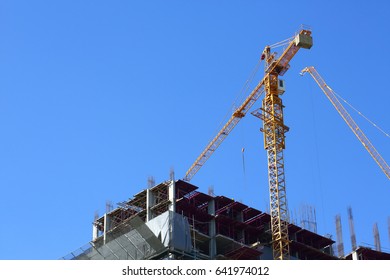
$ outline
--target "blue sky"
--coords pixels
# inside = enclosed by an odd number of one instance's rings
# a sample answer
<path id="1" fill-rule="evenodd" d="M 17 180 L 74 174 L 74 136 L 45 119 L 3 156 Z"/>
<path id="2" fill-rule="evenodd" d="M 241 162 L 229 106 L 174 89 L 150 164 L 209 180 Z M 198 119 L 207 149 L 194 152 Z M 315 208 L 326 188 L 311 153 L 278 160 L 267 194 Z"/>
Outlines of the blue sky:
<path id="1" fill-rule="evenodd" d="M 387 1 L 354 1 L 353 5 L 339 1 L 222 1 L 133 1 L 127 0 L 43 1 L 1 0 L 0 5 L 0 128 L 0 211 L 2 215 L 0 231 L 0 259 L 57 259 L 85 244 L 91 239 L 94 213 L 104 214 L 106 200 L 121 202 L 147 187 L 147 178 L 154 175 L 156 182 L 168 179 L 171 166 L 175 169 L 176 178 L 181 178 L 233 109 L 234 102 L 257 62 L 264 46 L 291 37 L 303 23 L 312 27 L 314 45 L 311 50 L 300 50 L 290 63 L 291 67 L 284 77 L 287 90 L 283 97 L 286 123 L 290 128 L 286 141 L 285 162 L 288 203 L 291 211 L 307 204 L 316 208 L 319 234 L 332 234 L 335 241 L 335 215 L 341 214 L 346 253 L 350 250 L 347 207 L 352 206 L 358 245 L 374 244 L 372 230 L 374 222 L 378 223 L 383 248 L 390 248 L 387 226 L 389 211 L 389 181 L 355 137 L 311 78 L 297 75 L 303 67 L 314 65 L 332 88 L 385 130 L 390 131 L 388 82 L 389 6 Z M 268 209 L 268 185 L 266 160 L 259 120 L 248 113 L 191 182 L 205 192 L 212 185 L 216 194 L 226 195 L 261 210 Z M 385 159 L 390 162 L 390 140 L 353 113 L 352 115 Z M 242 148 L 245 148 L 245 172 L 243 171 Z M 262 78 L 262 65 L 255 82 Z M 260 107 L 260 101 L 252 109 Z"/>

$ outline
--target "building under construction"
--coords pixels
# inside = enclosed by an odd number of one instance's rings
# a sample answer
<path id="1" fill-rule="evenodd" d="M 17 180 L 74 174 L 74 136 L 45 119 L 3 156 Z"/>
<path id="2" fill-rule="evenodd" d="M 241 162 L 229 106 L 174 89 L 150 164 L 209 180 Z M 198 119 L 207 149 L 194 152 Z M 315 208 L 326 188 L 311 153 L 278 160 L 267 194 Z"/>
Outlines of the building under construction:
<path id="1" fill-rule="evenodd" d="M 203 259 L 242 259 L 246 260 L 263 259 L 272 259 L 272 254 L 270 226 L 270 216 L 266 213 L 224 196 L 216 196 L 199 192 L 197 187 L 187 182 L 180 180 L 169 180 L 142 191 L 127 201 L 119 203 L 119 207 L 105 214 L 93 223 L 93 239 L 88 245 L 69 255 L 65 259 Z M 337 259 L 333 254 L 332 248 L 333 240 L 290 223 L 288 227 L 291 253 L 290 259 Z"/>
<path id="2" fill-rule="evenodd" d="M 197 259 L 208 260 L 212 259 L 225 260 L 273 260 L 272 245 L 272 239 L 270 229 L 270 215 L 266 213 L 224 196 L 201 193 L 197 187 L 183 180 L 168 180 L 140 192 L 127 201 L 118 204 L 119 207 L 96 219 L 93 224 L 93 240 L 78 250 L 64 257 L 63 259 L 85 260 L 118 259 L 127 260 L 156 259 Z M 288 229 L 290 244 L 290 259 L 313 260 L 327 260 L 338 259 L 333 249 L 335 241 L 289 222 Z M 360 247 L 342 259 L 390 259 L 390 254 L 380 252 L 364 247 Z"/>

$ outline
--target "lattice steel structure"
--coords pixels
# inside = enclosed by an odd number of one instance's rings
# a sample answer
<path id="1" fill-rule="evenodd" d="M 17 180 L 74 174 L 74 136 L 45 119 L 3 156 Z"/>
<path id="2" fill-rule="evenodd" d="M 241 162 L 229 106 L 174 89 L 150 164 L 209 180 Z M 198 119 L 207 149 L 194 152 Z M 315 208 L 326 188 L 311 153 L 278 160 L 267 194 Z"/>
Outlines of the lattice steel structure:
<path id="1" fill-rule="evenodd" d="M 278 75 L 272 74 L 267 76 L 266 85 L 266 95 L 263 101 L 263 121 L 264 147 L 267 152 L 270 201 L 271 228 L 272 232 L 274 259 L 287 259 L 289 254 L 287 212 L 287 204 L 284 165 L 284 160 L 283 151 L 285 148 L 285 134 L 288 130 L 288 127 L 284 125 L 283 116 L 283 106 L 281 98 L 278 95 Z"/>
<path id="2" fill-rule="evenodd" d="M 244 101 L 234 112 L 226 124 L 222 127 L 214 138 L 210 141 L 206 147 L 187 171 L 183 179 L 189 182 L 211 156 L 239 122 L 246 114 L 261 96 L 264 91 L 264 86 L 267 78 L 265 76 L 255 87 Z M 276 53 L 270 53 L 271 47 L 267 45 L 266 49 L 269 53 L 267 60 L 266 74 L 269 73 L 276 73 L 281 76 L 288 70 L 290 66 L 289 63 L 300 48 L 310 49 L 313 43 L 310 30 L 302 29 L 294 37 L 283 41 L 283 44 L 276 43 L 272 46 L 280 46 L 288 43 L 288 45 L 282 54 L 278 58 Z M 264 59 L 263 54 L 261 59 Z"/>
<path id="3" fill-rule="evenodd" d="M 301 73 L 302 75 L 307 72 L 309 73 L 324 93 L 340 115 L 344 120 L 361 143 L 385 174 L 390 181 L 390 167 L 377 150 L 371 142 L 363 132 L 348 112 L 344 107 L 338 98 L 336 93 L 328 86 L 324 80 L 313 66 L 311 66 L 303 69 Z"/>
<path id="4" fill-rule="evenodd" d="M 288 127 L 284 125 L 283 116 L 283 106 L 281 98 L 279 96 L 279 81 L 277 73 L 271 73 L 266 76 L 265 90 L 266 94 L 261 109 L 252 114 L 263 120 L 263 127 L 261 130 L 264 134 L 264 147 L 267 152 L 268 164 L 269 191 L 270 195 L 270 206 L 271 226 L 273 245 L 272 243 L 274 259 L 288 259 L 289 253 L 288 228 L 288 217 L 286 192 L 283 151 L 285 147 L 285 134 L 288 130 Z"/>
<path id="5" fill-rule="evenodd" d="M 263 52 L 263 57 L 266 62 L 264 82 L 265 80 L 265 96 L 262 103 L 262 108 L 253 112 L 253 115 L 263 120 L 263 127 L 261 130 L 264 134 L 264 147 L 267 152 L 270 205 L 271 224 L 273 255 L 275 260 L 280 260 L 289 259 L 288 218 L 284 164 L 285 134 L 289 129 L 284 123 L 282 99 L 280 97 L 284 92 L 284 81 L 278 79 L 291 67 L 288 64 L 301 47 L 309 49 L 312 45 L 311 31 L 307 30 L 302 30 L 289 45 L 279 58 L 276 57 L 276 53 L 271 53 L 271 49 L 268 45 Z"/>
<path id="6" fill-rule="evenodd" d="M 311 49 L 313 43 L 310 30 L 302 29 L 294 37 L 270 46 L 266 46 L 261 56 L 261 60 L 265 60 L 266 64 L 264 77 L 236 111 L 213 139 L 206 147 L 187 172 L 184 178 L 185 181 L 189 181 L 211 156 L 231 131 L 260 97 L 265 90 L 266 95 L 263 101 L 262 113 L 257 110 L 254 115 L 261 118 L 264 124 L 263 127 L 264 132 L 265 146 L 268 156 L 268 167 L 270 198 L 272 241 L 274 252 L 274 259 L 288 259 L 289 251 L 289 246 L 287 224 L 287 205 L 284 172 L 284 163 L 283 154 L 285 133 L 288 129 L 283 122 L 283 107 L 282 102 L 279 96 L 285 91 L 280 90 L 280 83 L 284 81 L 279 81 L 278 77 L 284 75 L 290 66 L 289 62 L 301 48 Z M 275 52 L 271 52 L 272 47 L 288 45 L 279 57 Z"/>

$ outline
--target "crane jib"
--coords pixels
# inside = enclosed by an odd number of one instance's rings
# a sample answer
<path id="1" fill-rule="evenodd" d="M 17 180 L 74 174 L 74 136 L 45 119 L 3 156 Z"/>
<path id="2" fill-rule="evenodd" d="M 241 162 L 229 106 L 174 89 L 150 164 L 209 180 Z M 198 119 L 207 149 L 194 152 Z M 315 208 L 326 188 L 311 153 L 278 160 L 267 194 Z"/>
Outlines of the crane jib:
<path id="1" fill-rule="evenodd" d="M 250 94 L 232 115 L 228 121 L 206 147 L 189 169 L 186 174 L 183 180 L 190 181 L 193 177 L 214 152 L 242 118 L 245 116 L 248 111 L 259 98 L 264 91 L 264 84 L 268 74 L 274 72 L 275 72 L 282 76 L 289 68 L 289 63 L 300 48 L 310 49 L 313 43 L 311 35 L 311 31 L 303 29 L 289 42 L 289 44 L 280 57 L 269 65 L 267 69 L 264 77 Z"/>
<path id="2" fill-rule="evenodd" d="M 330 101 L 340 115 L 344 120 L 361 143 L 385 174 L 389 180 L 390 178 L 390 168 L 386 162 L 379 153 L 371 142 L 359 127 L 351 116 L 341 103 L 334 92 L 326 83 L 313 66 L 304 68 L 301 73 L 305 73 L 308 72 L 312 77 Z"/>

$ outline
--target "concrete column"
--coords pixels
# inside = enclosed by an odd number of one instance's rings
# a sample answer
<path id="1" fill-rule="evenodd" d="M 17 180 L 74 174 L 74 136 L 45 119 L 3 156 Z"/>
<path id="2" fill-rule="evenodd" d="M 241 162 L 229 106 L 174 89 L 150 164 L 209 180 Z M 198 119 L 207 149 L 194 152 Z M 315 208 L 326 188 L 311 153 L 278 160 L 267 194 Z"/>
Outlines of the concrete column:
<path id="1" fill-rule="evenodd" d="M 147 222 L 153 218 L 152 210 L 151 209 L 154 205 L 155 201 L 154 199 L 154 195 L 150 189 L 147 189 L 146 192 L 147 192 L 146 203 L 147 212 L 146 215 L 146 222 Z"/>
<path id="2" fill-rule="evenodd" d="M 92 241 L 95 241 L 98 237 L 98 232 L 99 232 L 97 227 L 95 223 L 93 223 Z"/>
<path id="3" fill-rule="evenodd" d="M 243 222 L 244 218 L 244 214 L 243 211 L 239 211 L 239 212 L 236 217 L 236 218 L 239 222 Z M 245 237 L 244 230 L 240 230 L 239 233 L 239 238 L 244 244 L 245 242 Z"/>
<path id="4" fill-rule="evenodd" d="M 353 251 L 352 256 L 352 260 L 359 260 L 358 256 L 357 251 Z"/>
<path id="5" fill-rule="evenodd" d="M 244 214 L 243 216 L 243 211 L 239 211 L 239 212 L 236 217 L 237 221 L 242 222 L 243 222 L 243 218 Z"/>
<path id="6" fill-rule="evenodd" d="M 209 255 L 211 259 L 215 259 L 216 253 L 217 255 L 216 236 L 216 231 L 215 212 L 215 203 L 214 199 L 213 199 L 208 202 L 208 214 L 212 215 L 213 217 L 210 222 L 209 227 L 209 234 L 210 238 L 209 245 Z"/>
<path id="7" fill-rule="evenodd" d="M 103 235 L 104 245 L 106 242 L 107 238 L 107 234 L 111 227 L 111 220 L 110 216 L 106 213 L 104 215 L 104 231 Z"/>
<path id="8" fill-rule="evenodd" d="M 174 173 L 173 168 L 172 168 L 170 173 L 170 177 L 171 183 L 169 184 L 168 191 L 168 198 L 170 202 L 168 209 L 170 211 L 169 216 L 170 217 L 169 224 L 169 248 L 170 246 L 172 251 L 173 249 L 172 242 L 174 234 L 175 227 L 174 222 L 174 216 L 176 212 L 176 191 Z"/>
<path id="9" fill-rule="evenodd" d="M 170 202 L 171 202 L 169 207 L 169 211 L 176 212 L 176 199 L 175 195 L 176 193 L 175 184 L 175 180 L 173 177 L 169 186 L 168 193 L 168 194 Z"/>

